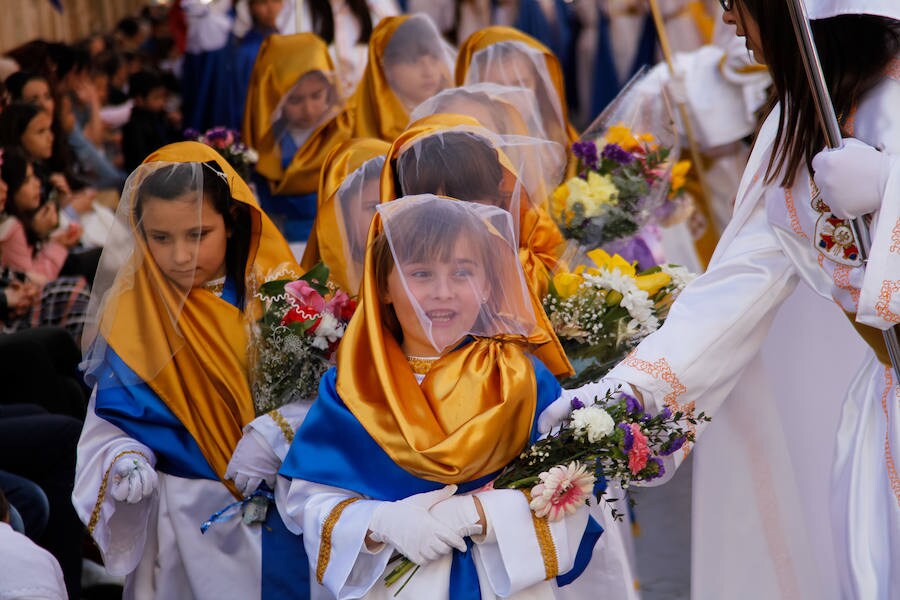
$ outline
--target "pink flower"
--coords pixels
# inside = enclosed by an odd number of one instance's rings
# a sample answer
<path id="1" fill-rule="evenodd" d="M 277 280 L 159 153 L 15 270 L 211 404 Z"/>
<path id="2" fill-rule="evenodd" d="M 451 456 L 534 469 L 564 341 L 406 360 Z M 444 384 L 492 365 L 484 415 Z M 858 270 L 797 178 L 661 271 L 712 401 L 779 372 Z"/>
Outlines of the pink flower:
<path id="1" fill-rule="evenodd" d="M 340 320 L 346 322 L 350 320 L 356 307 L 356 302 L 349 297 L 343 290 L 338 290 L 333 296 L 325 305 L 325 309 Z"/>
<path id="2" fill-rule="evenodd" d="M 647 464 L 650 454 L 647 437 L 641 430 L 640 425 L 636 423 L 630 424 L 633 440 L 632 446 L 628 453 L 629 467 L 633 475 L 637 475 Z"/>
<path id="3" fill-rule="evenodd" d="M 595 477 L 585 466 L 576 461 L 565 465 L 558 465 L 539 475 L 540 483 L 533 487 L 531 491 L 532 498 L 530 507 L 538 518 L 547 517 L 549 521 L 556 521 L 567 515 L 574 514 L 579 507 L 583 505 L 593 489 Z"/>
<path id="4" fill-rule="evenodd" d="M 307 308 L 313 311 L 317 314 L 322 312 L 325 307 L 325 302 L 321 295 L 314 289 L 310 285 L 307 281 L 301 279 L 286 284 L 284 288 L 292 304 L 298 304 L 302 308 Z"/>

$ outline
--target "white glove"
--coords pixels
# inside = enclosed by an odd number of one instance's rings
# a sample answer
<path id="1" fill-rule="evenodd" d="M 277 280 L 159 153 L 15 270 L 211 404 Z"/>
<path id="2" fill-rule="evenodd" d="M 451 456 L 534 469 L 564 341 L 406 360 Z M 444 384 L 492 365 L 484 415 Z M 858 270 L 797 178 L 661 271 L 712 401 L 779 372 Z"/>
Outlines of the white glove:
<path id="1" fill-rule="evenodd" d="M 432 561 L 456 548 L 462 552 L 466 551 L 466 544 L 463 538 L 449 526 L 441 522 L 429 513 L 429 509 L 453 495 L 456 490 L 456 485 L 449 485 L 441 489 L 415 495 L 396 502 L 382 502 L 373 512 L 369 525 L 371 541 L 388 543 L 413 562 L 420 565 Z"/>
<path id="2" fill-rule="evenodd" d="M 622 393 L 633 395 L 633 391 L 630 385 L 622 381 L 608 378 L 604 378 L 598 381 L 589 383 L 575 389 L 563 389 L 560 397 L 546 408 L 538 417 L 538 431 L 542 434 L 546 434 L 559 425 L 568 417 L 577 404 L 573 406 L 574 401 L 580 402 L 582 406 L 591 406 L 595 401 L 603 404 L 608 390 L 615 399 Z"/>
<path id="3" fill-rule="evenodd" d="M 155 470 L 144 458 L 134 454 L 127 454 L 117 459 L 111 470 L 112 478 L 112 487 L 111 494 L 116 501 L 135 504 L 152 495 L 158 486 L 158 476 Z"/>
<path id="4" fill-rule="evenodd" d="M 277 474 L 282 462 L 259 432 L 250 427 L 238 443 L 230 460 L 224 478 L 233 480 L 236 487 L 244 496 L 248 496 L 254 492 L 264 480 L 269 487 L 274 489 Z"/>
<path id="5" fill-rule="evenodd" d="M 888 179 L 895 162 L 895 157 L 877 150 L 854 138 L 845 138 L 843 148 L 819 152 L 811 161 L 815 174 L 814 179 L 821 192 L 822 198 L 836 216 L 843 219 L 852 219 L 875 211 L 880 208 Z"/>
<path id="6" fill-rule="evenodd" d="M 452 529 L 463 537 L 477 536 L 483 533 L 474 497 L 470 495 L 456 495 L 437 503 L 429 511 L 432 516 Z"/>

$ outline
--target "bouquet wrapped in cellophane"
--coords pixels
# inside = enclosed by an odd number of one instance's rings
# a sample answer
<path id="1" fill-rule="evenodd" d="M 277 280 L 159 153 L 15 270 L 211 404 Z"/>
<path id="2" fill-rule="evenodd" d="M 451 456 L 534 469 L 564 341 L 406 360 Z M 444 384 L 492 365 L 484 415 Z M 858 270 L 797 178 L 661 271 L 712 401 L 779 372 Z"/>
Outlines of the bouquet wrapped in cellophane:
<path id="1" fill-rule="evenodd" d="M 298 279 L 281 279 L 263 282 L 253 294 L 261 307 L 261 317 L 251 326 L 249 356 L 251 367 L 251 389 L 257 415 L 264 414 L 294 400 L 314 398 L 317 394 L 319 382 L 327 369 L 334 364 L 334 353 L 356 306 L 356 301 L 330 283 L 328 269 L 321 263 Z"/>
<path id="2" fill-rule="evenodd" d="M 562 382 L 565 388 L 573 388 L 601 378 L 645 337 L 658 329 L 666 317 L 673 301 L 694 275 L 681 266 L 667 264 L 659 265 L 638 273 L 635 266 L 618 255 L 610 255 L 600 248 L 589 252 L 580 260 L 581 264 L 572 270 L 562 269 L 555 274 L 543 301 L 543 305 L 556 334 L 576 372 L 574 376 Z"/>
<path id="3" fill-rule="evenodd" d="M 644 226 L 665 219 L 672 214 L 684 195 L 683 188 L 690 161 L 678 161 L 680 151 L 679 140 L 668 99 L 655 88 L 652 94 L 640 84 L 644 74 L 640 72 L 571 147 L 577 162 L 577 174 L 559 186 L 551 196 L 550 211 L 565 237 L 589 249 L 625 241 L 639 233 Z M 610 252 L 617 251 L 617 247 L 611 247 Z"/>

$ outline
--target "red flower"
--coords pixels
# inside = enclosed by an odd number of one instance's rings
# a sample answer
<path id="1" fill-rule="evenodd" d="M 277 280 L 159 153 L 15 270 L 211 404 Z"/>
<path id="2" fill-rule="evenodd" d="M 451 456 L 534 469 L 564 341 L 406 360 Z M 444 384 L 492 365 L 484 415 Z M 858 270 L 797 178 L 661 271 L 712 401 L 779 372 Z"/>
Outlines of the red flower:
<path id="1" fill-rule="evenodd" d="M 325 309 L 342 322 L 348 322 L 352 316 L 358 303 L 349 297 L 345 292 L 339 290 L 334 295 L 325 305 Z"/>
<path id="2" fill-rule="evenodd" d="M 633 440 L 632 446 L 628 453 L 629 467 L 633 475 L 637 475 L 647 464 L 650 454 L 647 437 L 641 430 L 640 425 L 636 423 L 630 424 Z"/>

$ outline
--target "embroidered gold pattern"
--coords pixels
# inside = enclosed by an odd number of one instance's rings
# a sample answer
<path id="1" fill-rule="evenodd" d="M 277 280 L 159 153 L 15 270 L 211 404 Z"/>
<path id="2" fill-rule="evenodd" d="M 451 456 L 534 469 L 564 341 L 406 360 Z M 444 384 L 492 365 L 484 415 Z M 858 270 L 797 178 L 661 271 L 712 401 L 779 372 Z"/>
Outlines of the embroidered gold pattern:
<path id="1" fill-rule="evenodd" d="M 325 572 L 329 563 L 330 559 L 332 543 L 332 536 L 334 528 L 343 511 L 351 504 L 362 498 L 349 498 L 342 501 L 335 506 L 329 514 L 323 525 L 316 569 L 316 578 L 318 583 L 322 584 Z"/>
<path id="2" fill-rule="evenodd" d="M 887 401 L 889 393 L 894 387 L 891 367 L 885 367 L 885 372 L 886 386 L 882 396 L 882 407 L 887 423 L 884 447 L 886 467 L 890 484 L 898 504 L 900 507 L 900 480 L 892 453 L 890 442 L 890 414 L 888 410 Z M 895 389 L 895 400 L 898 392 Z"/>
<path id="3" fill-rule="evenodd" d="M 801 226 L 793 196 L 792 190 L 788 188 L 784 188 L 785 199 L 786 207 L 788 211 L 791 228 L 795 234 L 804 239 L 808 240 L 809 238 L 803 230 Z"/>
<path id="4" fill-rule="evenodd" d="M 546 517 L 541 518 L 537 517 L 533 511 L 530 511 L 535 532 L 537 538 L 545 568 L 545 580 L 549 580 L 555 577 L 559 574 L 559 568 L 558 559 L 550 528 L 549 523 Z M 531 503 L 532 498 L 529 490 L 522 490 L 529 504 Z"/>
<path id="5" fill-rule="evenodd" d="M 414 373 L 418 375 L 424 375 L 428 373 L 433 365 L 438 359 L 438 357 L 431 357 L 427 358 L 423 357 L 407 356 L 407 360 Z"/>
<path id="6" fill-rule="evenodd" d="M 900 315 L 890 310 L 891 301 L 895 293 L 900 292 L 900 280 L 884 280 L 875 307 L 877 315 L 886 321 L 892 323 L 900 323 Z"/>
<path id="7" fill-rule="evenodd" d="M 294 438 L 294 432 L 290 425 L 281 413 L 276 409 L 266 414 L 275 422 L 280 429 L 285 439 L 290 446 Z"/>
<path id="8" fill-rule="evenodd" d="M 888 252 L 895 253 L 900 253 L 900 219 L 898 219 L 892 229 L 891 236 L 891 244 Z"/>
<path id="9" fill-rule="evenodd" d="M 150 462 L 146 455 L 139 451 L 134 450 L 122 451 L 114 457 L 104 474 L 98 492 L 98 498 L 92 510 L 90 519 L 88 525 L 88 533 L 92 535 L 99 520 L 102 504 L 105 498 L 108 485 L 108 480 L 113 466 L 119 458 L 126 455 L 133 454 L 143 457 L 148 463 Z"/>
<path id="10" fill-rule="evenodd" d="M 678 397 L 686 392 L 686 387 L 680 381 L 665 358 L 661 358 L 655 362 L 651 362 L 640 359 L 635 356 L 635 350 L 623 360 L 624 364 L 649 375 L 655 379 L 661 380 L 669 384 L 671 392 L 663 398 L 664 403 L 674 412 L 681 412 L 693 416 L 696 404 L 692 401 L 684 404 L 677 402 Z M 681 448 L 685 457 L 690 453 L 691 445 L 687 443 Z M 696 433 L 696 425 L 689 425 L 688 430 L 692 433 Z"/>

